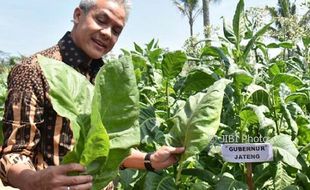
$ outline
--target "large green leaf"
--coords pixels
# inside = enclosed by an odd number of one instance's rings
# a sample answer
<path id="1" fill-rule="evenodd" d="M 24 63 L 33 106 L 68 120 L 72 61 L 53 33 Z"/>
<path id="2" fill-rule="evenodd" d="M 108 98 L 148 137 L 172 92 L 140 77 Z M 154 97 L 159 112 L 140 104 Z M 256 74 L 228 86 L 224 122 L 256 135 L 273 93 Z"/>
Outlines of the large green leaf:
<path id="1" fill-rule="evenodd" d="M 224 173 L 220 180 L 217 184 L 215 189 L 218 190 L 247 190 L 248 188 L 246 184 L 242 182 L 238 181 L 235 178 L 234 180 L 234 176 L 229 173 Z"/>
<path id="2" fill-rule="evenodd" d="M 286 97 L 290 94 L 290 89 L 283 83 L 281 83 L 279 91 L 280 101 L 281 106 L 283 115 L 292 131 L 292 139 L 295 139 L 298 132 L 298 127 L 295 120 L 294 120 L 293 116 L 290 111 L 287 104 L 285 102 Z"/>
<path id="3" fill-rule="evenodd" d="M 281 42 L 279 43 L 271 43 L 267 45 L 267 48 L 281 48 L 279 47 L 291 49 L 293 48 L 293 43 L 291 42 Z"/>
<path id="4" fill-rule="evenodd" d="M 269 182 L 268 180 L 272 177 L 273 173 L 272 173 L 275 169 L 271 164 L 267 163 L 263 163 L 263 164 L 256 165 L 253 172 L 254 176 L 253 175 L 254 183 L 257 189 L 267 189 L 263 187 L 269 186 Z"/>
<path id="5" fill-rule="evenodd" d="M 217 47 L 211 46 L 205 46 L 202 50 L 201 57 L 206 56 L 211 56 L 217 58 L 218 58 L 222 61 L 224 62 L 226 67 L 229 67 L 230 63 L 229 60 L 223 51 L 223 50 Z"/>
<path id="6" fill-rule="evenodd" d="M 194 176 L 200 179 L 200 180 L 208 182 L 208 184 L 213 185 L 214 185 L 219 181 L 219 177 L 214 174 L 211 172 L 205 169 L 206 170 L 195 168 L 191 168 L 193 169 L 186 169 L 182 170 L 182 175 L 187 175 Z"/>
<path id="7" fill-rule="evenodd" d="M 90 115 L 91 111 L 91 103 L 94 91 L 94 87 L 87 79 L 87 78 L 75 70 L 71 67 L 61 62 L 38 55 L 38 61 L 47 80 L 50 88 L 49 93 L 54 110 L 61 116 L 67 118 L 72 122 L 73 126 L 74 137 L 77 142 L 80 132 L 80 126 L 77 121 L 79 116 Z"/>
<path id="8" fill-rule="evenodd" d="M 246 106 L 247 109 L 249 109 L 253 110 L 256 116 L 260 126 L 260 128 L 271 127 L 274 129 L 276 128 L 275 122 L 271 119 L 266 117 L 264 113 L 269 112 L 269 109 L 265 106 L 264 105 L 258 106 L 249 104 L 249 105 Z M 244 120 L 248 120 L 248 118 L 242 117 L 244 115 L 240 115 L 241 119 Z"/>
<path id="9" fill-rule="evenodd" d="M 95 106 L 98 105 L 98 98 L 97 100 L 98 92 L 97 90 L 98 88 L 96 84 L 95 89 L 95 94 L 92 103 L 91 124 L 91 128 L 90 128 L 86 137 L 85 140 L 84 148 L 80 159 L 80 163 L 87 166 L 88 173 L 93 174 L 95 174 L 99 172 L 101 167 L 103 167 L 109 153 L 110 144 L 109 139 L 109 137 L 100 117 L 99 109 Z"/>
<path id="10" fill-rule="evenodd" d="M 229 28 L 226 24 L 225 19 L 223 19 L 223 32 L 226 39 L 233 44 L 236 44 L 237 40 L 236 41 L 236 37 L 231 29 L 232 28 Z"/>
<path id="11" fill-rule="evenodd" d="M 86 77 L 76 71 L 71 67 L 61 62 L 41 56 L 38 56 L 38 61 L 46 78 L 47 78 L 50 88 L 49 92 L 53 108 L 59 115 L 68 118 L 72 124 L 76 144 L 73 150 L 66 155 L 63 160 L 63 163 L 68 163 L 73 162 L 80 163 L 86 166 L 89 173 L 95 175 L 104 163 L 108 155 L 109 145 L 109 139 L 100 119 L 91 126 L 91 119 L 94 117 L 90 115 L 92 107 L 91 101 L 93 100 L 94 88 L 92 84 L 86 79 Z"/>
<path id="12" fill-rule="evenodd" d="M 303 83 L 301 79 L 295 75 L 287 73 L 281 73 L 277 75 L 276 75 L 272 81 L 273 84 L 277 87 L 279 87 L 281 83 L 283 83 L 287 85 L 289 87 L 292 92 L 294 92 L 298 89 L 303 87 Z"/>
<path id="13" fill-rule="evenodd" d="M 233 76 L 234 78 L 234 84 L 236 84 L 238 86 L 246 86 L 251 84 L 253 80 L 253 77 L 248 71 L 238 68 L 238 66 L 234 64 L 231 64 L 228 71 L 228 75 Z"/>
<path id="14" fill-rule="evenodd" d="M 104 184 L 103 181 L 108 182 L 114 179 L 118 173 L 118 168 L 121 163 L 129 154 L 131 148 L 138 145 L 140 140 L 140 133 L 138 121 L 139 111 L 139 94 L 136 83 L 132 62 L 129 57 L 123 57 L 117 60 L 108 61 L 104 67 L 98 72 L 95 82 L 96 83 L 94 100 L 92 105 L 93 107 L 93 112 L 99 114 L 109 136 L 110 142 L 110 147 L 109 156 L 104 167 L 101 168 L 100 175 L 95 177 L 94 182 L 98 182 L 98 188 Z"/>
<path id="15" fill-rule="evenodd" d="M 308 36 L 304 37 L 303 36 L 302 40 L 305 47 L 308 47 L 310 43 L 310 37 Z"/>
<path id="16" fill-rule="evenodd" d="M 280 162 L 276 164 L 276 169 L 274 177 L 274 188 L 277 189 L 281 190 L 284 189 L 289 186 L 293 183 L 293 178 L 289 176 L 285 169 L 284 170 L 284 166 L 282 162 Z"/>
<path id="17" fill-rule="evenodd" d="M 297 116 L 296 122 L 298 126 L 298 134 L 297 138 L 298 138 L 300 146 L 301 145 L 306 145 L 310 143 L 310 119 L 304 116 L 299 116 L 298 118 Z"/>
<path id="18" fill-rule="evenodd" d="M 309 103 L 309 98 L 306 93 L 299 92 L 296 92 L 292 93 L 286 97 L 285 101 L 286 103 L 291 102 L 295 102 L 299 104 L 300 105 L 305 105 Z"/>
<path id="19" fill-rule="evenodd" d="M 207 183 L 202 181 L 198 181 L 196 182 L 190 186 L 190 190 L 208 190 L 212 187 Z"/>
<path id="20" fill-rule="evenodd" d="M 155 121 L 157 120 L 156 118 L 155 109 L 152 107 L 145 107 L 147 108 L 142 108 L 140 112 L 139 119 L 140 126 L 141 132 L 141 143 L 146 143 L 144 144 L 152 143 L 156 143 L 161 144 L 161 145 L 165 143 L 165 139 L 164 134 L 159 128 L 158 123 Z"/>
<path id="21" fill-rule="evenodd" d="M 262 36 L 268 30 L 270 26 L 273 22 L 272 22 L 268 24 L 264 26 L 264 27 L 257 31 L 257 32 L 251 39 L 247 44 L 244 51 L 243 52 L 243 56 L 242 54 L 243 60 L 245 62 L 248 55 L 250 51 L 253 47 L 253 46 L 258 38 Z"/>
<path id="22" fill-rule="evenodd" d="M 268 107 L 270 104 L 270 98 L 267 90 L 265 89 L 261 86 L 254 84 L 250 84 L 250 85 L 246 87 L 246 90 L 249 95 L 247 96 L 252 99 L 253 103 L 256 105 L 264 105 Z"/>
<path id="23" fill-rule="evenodd" d="M 181 146 L 186 147 L 185 153 L 183 153 L 179 162 L 181 166 L 178 168 L 179 176 L 182 170 L 182 162 L 186 160 L 189 157 L 197 154 L 207 146 L 219 127 L 224 93 L 226 86 L 230 81 L 225 79 L 221 79 L 213 84 L 208 90 L 207 93 L 199 93 L 193 96 L 189 97 L 189 99 L 183 108 L 180 109 L 172 119 L 174 125 L 169 132 L 169 136 L 168 140 L 170 145 L 177 146 Z"/>
<path id="24" fill-rule="evenodd" d="M 297 157 L 299 153 L 293 142 L 291 141 L 291 137 L 287 135 L 281 134 L 279 135 L 274 137 L 268 140 L 268 142 L 272 144 L 274 150 L 276 151 L 282 156 L 283 162 L 295 168 L 300 169 L 301 169 L 301 165 L 300 164 L 297 160 Z"/>
<path id="25" fill-rule="evenodd" d="M 166 53 L 163 55 L 162 66 L 163 76 L 169 79 L 171 79 L 177 76 L 182 70 L 184 64 L 187 60 L 187 58 L 186 54 L 182 51 L 176 51 L 174 52 L 170 52 Z"/>
<path id="26" fill-rule="evenodd" d="M 199 92 L 203 90 L 212 85 L 215 81 L 216 80 L 211 71 L 204 68 L 198 68 L 193 70 L 187 75 L 187 76 L 181 89 L 183 92 L 192 93 Z"/>
<path id="27" fill-rule="evenodd" d="M 144 188 L 142 189 L 149 190 L 177 190 L 177 188 L 175 185 L 173 178 L 171 176 L 164 174 L 160 174 L 162 175 L 152 172 L 148 172 L 145 179 Z"/>
<path id="28" fill-rule="evenodd" d="M 297 179 L 300 183 L 303 188 L 306 189 L 310 189 L 310 181 L 309 177 L 302 173 L 297 173 Z"/>
<path id="29" fill-rule="evenodd" d="M 241 40 L 240 37 L 240 20 L 242 16 L 242 14 L 244 10 L 244 1 L 242 0 L 240 0 L 235 11 L 235 13 L 233 19 L 233 30 L 236 37 L 237 42 L 236 42 L 238 46 Z"/>
<path id="30" fill-rule="evenodd" d="M 95 88 L 89 83 L 87 79 L 67 65 L 57 61 L 45 58 L 40 55 L 39 62 L 43 71 L 47 78 L 51 89 L 50 94 L 53 107 L 58 114 L 69 119 L 73 125 L 76 144 L 73 151 L 67 154 L 64 159 L 64 163 L 73 162 L 78 162 L 87 166 L 88 173 L 92 174 L 94 178 L 93 183 L 93 189 L 101 189 L 105 186 L 117 176 L 119 166 L 123 160 L 130 152 L 130 148 L 137 145 L 140 139 L 140 134 L 138 122 L 139 108 L 139 97 L 132 62 L 128 57 L 108 62 L 97 74 Z"/>

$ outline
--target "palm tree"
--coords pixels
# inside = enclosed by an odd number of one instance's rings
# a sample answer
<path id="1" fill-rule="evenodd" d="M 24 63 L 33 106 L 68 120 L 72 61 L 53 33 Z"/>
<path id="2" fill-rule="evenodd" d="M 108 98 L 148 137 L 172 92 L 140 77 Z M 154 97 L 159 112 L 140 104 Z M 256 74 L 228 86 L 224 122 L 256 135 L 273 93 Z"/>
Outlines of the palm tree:
<path id="1" fill-rule="evenodd" d="M 193 37 L 193 25 L 198 15 L 201 13 L 202 9 L 200 8 L 199 7 L 199 1 L 197 0 L 173 0 L 173 3 L 176 5 L 180 12 L 188 18 L 188 20 L 190 28 L 190 37 Z"/>
<path id="2" fill-rule="evenodd" d="M 290 0 L 278 0 L 278 6 L 277 8 L 273 7 L 267 7 L 271 16 L 276 19 L 276 21 L 275 23 L 277 28 L 272 30 L 276 31 L 285 30 L 287 29 L 284 27 L 289 27 L 287 26 L 283 26 L 283 25 L 279 20 L 279 18 L 289 18 L 292 16 L 296 14 L 296 4 L 294 3 L 291 4 Z M 284 39 L 279 39 L 279 35 L 273 36 L 277 39 L 281 41 L 282 41 L 290 39 L 290 34 L 288 33 L 286 33 Z"/>
<path id="3" fill-rule="evenodd" d="M 222 0 L 202 0 L 202 4 L 203 6 L 202 10 L 203 14 L 203 22 L 204 30 L 205 30 L 207 31 L 204 31 L 205 37 L 206 38 L 210 37 L 210 30 L 209 32 L 210 24 L 210 13 L 209 6 L 211 1 L 215 2 L 219 2 Z"/>

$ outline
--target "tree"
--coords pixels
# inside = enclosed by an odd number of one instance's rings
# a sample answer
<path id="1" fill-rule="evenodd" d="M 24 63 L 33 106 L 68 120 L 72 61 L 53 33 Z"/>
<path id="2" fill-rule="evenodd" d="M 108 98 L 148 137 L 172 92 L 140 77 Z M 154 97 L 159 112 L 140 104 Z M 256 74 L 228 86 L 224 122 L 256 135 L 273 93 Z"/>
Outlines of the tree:
<path id="1" fill-rule="evenodd" d="M 173 0 L 173 3 L 176 5 L 180 12 L 188 18 L 188 20 L 190 28 L 190 37 L 193 37 L 193 25 L 198 15 L 201 13 L 202 9 L 200 8 L 199 7 L 199 1 L 197 0 Z"/>
<path id="2" fill-rule="evenodd" d="M 273 30 L 274 32 L 279 31 L 277 32 L 281 31 L 284 32 L 283 35 L 274 35 L 274 38 L 278 39 L 279 41 L 283 41 L 287 40 L 291 38 L 291 33 L 290 33 L 288 28 L 292 26 L 291 25 L 289 22 L 285 22 L 286 20 L 292 18 L 295 14 L 296 16 L 296 5 L 295 3 L 291 4 L 290 0 L 278 0 L 278 6 L 277 8 L 273 7 L 267 7 L 268 11 L 269 9 L 270 14 L 276 21 L 275 23 L 277 28 L 274 28 Z"/>
<path id="3" fill-rule="evenodd" d="M 205 38 L 206 38 L 210 37 L 210 12 L 209 5 L 211 1 L 215 2 L 219 2 L 222 0 L 202 0 L 202 5 L 203 5 L 202 9 L 203 15 L 203 22 Z"/>

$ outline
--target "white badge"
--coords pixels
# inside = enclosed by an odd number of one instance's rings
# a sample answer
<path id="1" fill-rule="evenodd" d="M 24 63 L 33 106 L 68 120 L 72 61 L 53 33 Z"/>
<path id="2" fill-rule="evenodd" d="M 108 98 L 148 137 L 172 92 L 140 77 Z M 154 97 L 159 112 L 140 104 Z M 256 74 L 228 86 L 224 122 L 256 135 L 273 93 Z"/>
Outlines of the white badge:
<path id="1" fill-rule="evenodd" d="M 221 147 L 223 159 L 228 162 L 237 163 L 242 163 L 261 162 L 273 161 L 273 156 L 272 145 L 268 143 L 247 143 L 243 144 L 222 144 Z"/>

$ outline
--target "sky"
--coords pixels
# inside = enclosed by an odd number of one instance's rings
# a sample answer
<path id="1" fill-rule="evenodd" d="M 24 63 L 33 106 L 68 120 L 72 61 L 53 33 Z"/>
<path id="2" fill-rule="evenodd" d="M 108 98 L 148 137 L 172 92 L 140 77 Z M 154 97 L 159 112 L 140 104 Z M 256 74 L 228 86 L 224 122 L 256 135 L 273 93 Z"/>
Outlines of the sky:
<path id="1" fill-rule="evenodd" d="M 28 56 L 36 52 L 47 48 L 56 44 L 66 31 L 70 31 L 73 24 L 71 21 L 74 8 L 78 5 L 79 0 L 58 0 L 54 1 L 48 0 L 0 0 L 1 4 L 0 19 L 0 50 L 15 55 L 19 54 Z M 113 50 L 113 53 L 119 53 L 121 48 L 129 49 L 133 49 L 133 42 L 143 45 L 154 39 L 159 40 L 160 47 L 167 48 L 171 50 L 181 49 L 185 41 L 189 36 L 189 26 L 186 17 L 182 16 L 171 0 L 132 0 L 132 6 L 129 19 L 118 41 Z M 238 0 L 222 0 L 221 3 L 211 3 L 210 12 L 211 23 L 215 26 L 221 26 L 222 22 L 221 18 L 222 16 L 227 20 L 232 20 L 235 8 Z M 245 0 L 245 7 L 263 7 L 267 5 L 272 6 L 276 6 L 277 0 Z M 194 30 L 194 34 L 202 34 L 203 29 L 202 24 L 202 15 L 195 21 Z"/>

